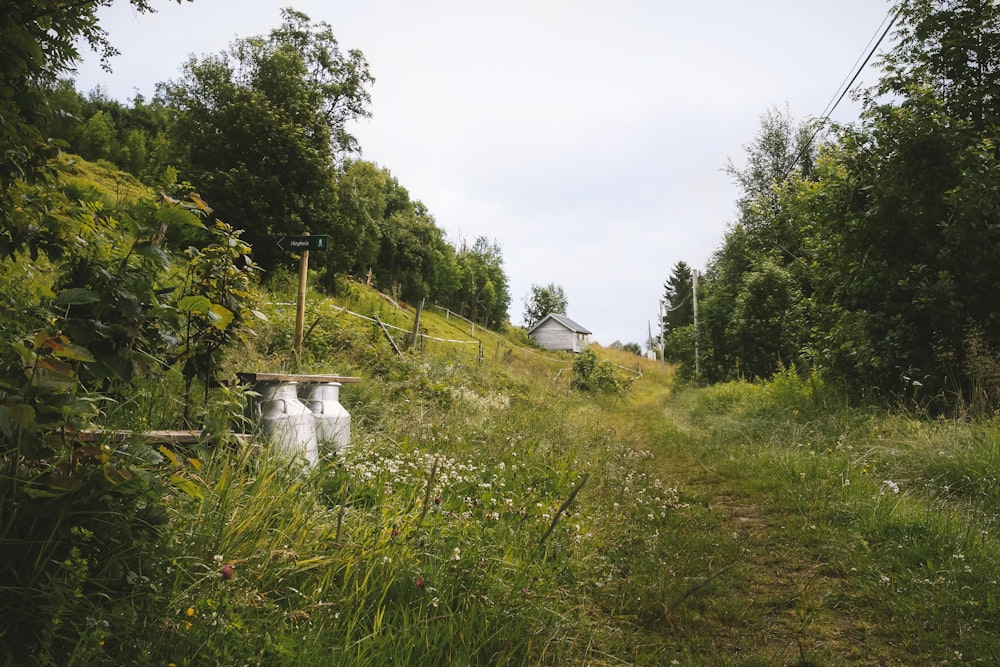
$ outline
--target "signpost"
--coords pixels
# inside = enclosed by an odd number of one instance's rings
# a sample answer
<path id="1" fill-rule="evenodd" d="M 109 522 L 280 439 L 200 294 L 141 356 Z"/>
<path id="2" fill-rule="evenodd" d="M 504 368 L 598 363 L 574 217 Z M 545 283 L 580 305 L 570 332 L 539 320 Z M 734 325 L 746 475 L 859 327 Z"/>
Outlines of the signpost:
<path id="1" fill-rule="evenodd" d="M 295 338 L 294 342 L 296 354 L 300 356 L 303 340 L 304 316 L 308 269 L 308 256 L 310 250 L 325 251 L 329 246 L 329 236 L 325 235 L 312 236 L 307 233 L 303 235 L 293 235 L 280 237 L 277 241 L 277 245 L 280 250 L 291 251 L 297 251 L 301 253 L 297 304 Z"/>
<path id="2" fill-rule="evenodd" d="M 313 251 L 323 251 L 328 249 L 329 245 L 329 236 L 325 235 L 319 235 L 313 236 L 307 234 L 303 235 L 293 235 L 280 237 L 277 242 L 278 249 L 289 251 L 300 251 L 304 252 Z"/>

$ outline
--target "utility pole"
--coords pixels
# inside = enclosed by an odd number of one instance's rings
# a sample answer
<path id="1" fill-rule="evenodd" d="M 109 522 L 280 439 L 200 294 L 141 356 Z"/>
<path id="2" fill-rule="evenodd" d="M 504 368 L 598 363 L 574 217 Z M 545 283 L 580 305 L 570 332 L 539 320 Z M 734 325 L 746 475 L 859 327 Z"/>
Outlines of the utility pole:
<path id="1" fill-rule="evenodd" d="M 698 339 L 699 341 L 698 324 L 698 302 L 697 298 L 698 270 L 692 268 L 692 286 L 693 308 L 694 322 L 695 344 L 695 363 L 696 379 L 700 379 L 699 350 Z"/>
<path id="2" fill-rule="evenodd" d="M 662 298 L 659 302 L 659 313 L 660 335 L 660 351 L 661 368 L 665 367 L 665 317 L 668 310 L 665 302 Z"/>

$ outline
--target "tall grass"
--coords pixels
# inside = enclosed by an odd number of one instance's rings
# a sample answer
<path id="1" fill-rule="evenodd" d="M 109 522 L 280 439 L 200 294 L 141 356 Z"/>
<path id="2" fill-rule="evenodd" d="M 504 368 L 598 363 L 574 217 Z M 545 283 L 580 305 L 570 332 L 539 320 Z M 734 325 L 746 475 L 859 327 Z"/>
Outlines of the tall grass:
<path id="1" fill-rule="evenodd" d="M 674 449 L 706 471 L 721 523 L 746 544 L 740 558 L 740 589 L 720 594 L 712 620 L 728 627 L 734 604 L 743 609 L 738 627 L 767 623 L 773 632 L 754 641 L 756 655 L 789 663 L 800 653 L 816 664 L 989 664 L 1000 658 L 1000 645 L 992 630 L 1000 620 L 1000 605 L 993 590 L 1000 574 L 996 520 L 997 429 L 994 422 L 966 423 L 931 421 L 850 407 L 818 378 L 802 378 L 790 370 L 768 385 L 732 383 L 688 394 L 684 413 L 696 435 Z"/>
<path id="2" fill-rule="evenodd" d="M 570 356 L 528 354 L 492 333 L 479 331 L 488 354 L 431 346 L 399 358 L 371 323 L 338 313 L 325 298 L 313 294 L 307 321 L 314 325 L 300 357 L 288 352 L 292 311 L 273 304 L 254 344 L 225 361 L 227 369 L 354 373 L 364 380 L 344 387 L 340 398 L 352 415 L 352 446 L 345 452 L 326 451 L 315 468 L 272 455 L 259 444 L 207 444 L 186 450 L 162 450 L 157 468 L 168 526 L 129 589 L 104 610 L 64 606 L 65 628 L 75 628 L 75 644 L 57 660 L 37 651 L 36 664 L 168 664 L 350 665 L 421 664 L 541 665 L 572 664 L 786 665 L 991 664 L 999 658 L 994 629 L 1000 621 L 997 525 L 998 430 L 995 422 L 958 423 L 855 408 L 818 375 L 804 376 L 791 369 L 769 384 L 736 383 L 677 391 L 668 366 L 597 348 L 601 358 L 642 373 L 622 398 L 574 391 Z M 176 417 L 177 378 L 165 380 L 105 410 L 109 422 L 131 429 Z M 410 315 L 356 286 L 339 305 L 405 326 Z M 216 433 L 241 416 L 242 393 L 217 388 L 211 408 Z M 427 310 L 421 326 L 441 334 L 456 325 Z"/>

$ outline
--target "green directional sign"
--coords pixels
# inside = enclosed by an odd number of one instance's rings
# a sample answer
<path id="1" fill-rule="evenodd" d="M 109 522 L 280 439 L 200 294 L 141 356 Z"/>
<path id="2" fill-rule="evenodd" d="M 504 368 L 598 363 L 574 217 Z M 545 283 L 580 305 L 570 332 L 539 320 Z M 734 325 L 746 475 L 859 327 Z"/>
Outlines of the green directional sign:
<path id="1" fill-rule="evenodd" d="M 277 242 L 278 249 L 288 251 L 324 251 L 328 249 L 329 245 L 329 235 L 292 235 L 280 237 Z"/>

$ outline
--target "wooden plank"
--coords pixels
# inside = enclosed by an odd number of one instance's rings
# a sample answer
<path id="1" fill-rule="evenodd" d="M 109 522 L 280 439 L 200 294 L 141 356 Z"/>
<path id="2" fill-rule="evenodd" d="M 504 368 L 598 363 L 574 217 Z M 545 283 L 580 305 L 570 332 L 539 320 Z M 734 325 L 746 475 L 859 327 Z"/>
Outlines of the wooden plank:
<path id="1" fill-rule="evenodd" d="M 202 430 L 162 430 L 140 431 L 93 429 L 83 429 L 73 434 L 73 439 L 83 442 L 98 442 L 105 441 L 121 443 L 136 439 L 173 444 L 196 444 L 204 440 L 204 434 Z M 226 436 L 243 441 L 248 441 L 253 437 L 249 434 L 237 433 L 230 433 Z"/>
<path id="2" fill-rule="evenodd" d="M 272 373 L 240 372 L 236 374 L 240 381 L 252 384 L 260 382 L 294 382 L 315 383 L 328 382 L 351 383 L 357 383 L 361 381 L 361 377 L 355 377 L 327 374 L 302 374 Z"/>

